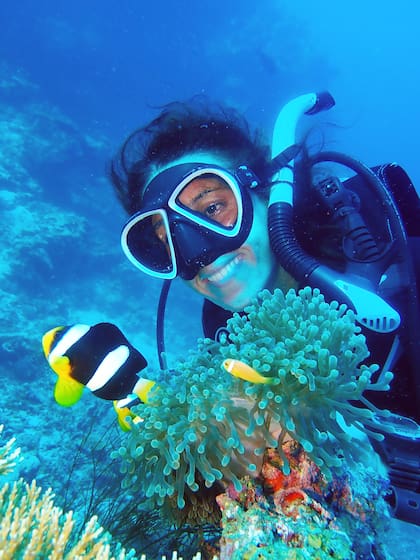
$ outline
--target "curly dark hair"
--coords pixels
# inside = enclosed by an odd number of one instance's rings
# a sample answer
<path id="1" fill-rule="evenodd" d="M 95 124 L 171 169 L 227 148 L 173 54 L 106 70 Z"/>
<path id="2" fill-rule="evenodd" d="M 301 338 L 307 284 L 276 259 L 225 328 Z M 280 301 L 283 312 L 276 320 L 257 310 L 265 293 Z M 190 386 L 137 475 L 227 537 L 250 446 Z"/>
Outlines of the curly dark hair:
<path id="1" fill-rule="evenodd" d="M 134 131 L 125 141 L 111 162 L 109 168 L 109 176 L 117 195 L 125 210 L 130 214 L 139 210 L 145 184 L 152 170 L 193 151 L 202 150 L 214 151 L 218 155 L 227 157 L 232 163 L 232 168 L 246 163 L 258 176 L 264 177 L 270 157 L 269 145 L 263 142 L 261 134 L 256 131 L 252 133 L 245 118 L 234 109 L 210 102 L 207 98 L 200 96 L 184 102 L 175 102 L 165 105 L 158 116 L 147 125 Z"/>

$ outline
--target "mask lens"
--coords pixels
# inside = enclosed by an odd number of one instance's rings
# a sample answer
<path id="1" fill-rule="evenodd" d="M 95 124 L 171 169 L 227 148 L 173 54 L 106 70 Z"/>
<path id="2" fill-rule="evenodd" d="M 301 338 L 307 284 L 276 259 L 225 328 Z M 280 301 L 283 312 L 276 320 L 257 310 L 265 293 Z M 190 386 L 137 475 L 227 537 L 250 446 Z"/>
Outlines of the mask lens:
<path id="1" fill-rule="evenodd" d="M 124 252 L 133 264 L 146 272 L 153 272 L 156 276 L 164 278 L 173 278 L 176 274 L 174 263 L 174 251 L 169 231 L 169 227 L 166 213 L 162 210 L 157 210 L 134 216 L 125 227 L 122 234 L 122 244 Z"/>
<path id="2" fill-rule="evenodd" d="M 235 176 L 225 169 L 199 164 L 181 164 L 160 172 L 148 185 L 143 196 L 144 211 L 133 216 L 123 229 L 121 240 L 124 253 L 135 266 L 143 271 L 156 277 L 171 279 L 180 274 L 183 278 L 225 252 L 237 247 L 241 244 L 243 236 L 244 196 Z M 178 251 L 175 256 L 175 245 Z"/>
<path id="3" fill-rule="evenodd" d="M 202 173 L 186 183 L 180 185 L 176 192 L 175 201 L 176 209 L 181 213 L 189 218 L 193 221 L 215 230 L 220 230 L 226 235 L 237 226 L 240 215 L 240 201 L 239 190 L 231 178 L 229 181 L 218 174 L 208 173 Z"/>

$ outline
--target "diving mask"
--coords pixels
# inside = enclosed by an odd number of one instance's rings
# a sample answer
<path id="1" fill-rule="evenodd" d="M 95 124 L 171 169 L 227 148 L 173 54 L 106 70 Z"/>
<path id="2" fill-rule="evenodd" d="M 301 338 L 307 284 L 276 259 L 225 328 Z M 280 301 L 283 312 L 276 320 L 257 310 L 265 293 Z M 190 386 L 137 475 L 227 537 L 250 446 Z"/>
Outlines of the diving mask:
<path id="1" fill-rule="evenodd" d="M 122 248 L 126 256 L 137 268 L 152 276 L 165 279 L 172 279 L 179 275 L 186 280 L 194 278 L 200 269 L 216 260 L 220 255 L 236 250 L 244 243 L 251 229 L 253 215 L 252 204 L 249 189 L 258 186 L 258 180 L 252 171 L 244 165 L 231 172 L 216 165 L 201 163 L 181 163 L 164 170 L 156 175 L 149 183 L 145 189 L 142 201 L 142 209 L 131 217 L 123 229 L 121 237 Z"/>

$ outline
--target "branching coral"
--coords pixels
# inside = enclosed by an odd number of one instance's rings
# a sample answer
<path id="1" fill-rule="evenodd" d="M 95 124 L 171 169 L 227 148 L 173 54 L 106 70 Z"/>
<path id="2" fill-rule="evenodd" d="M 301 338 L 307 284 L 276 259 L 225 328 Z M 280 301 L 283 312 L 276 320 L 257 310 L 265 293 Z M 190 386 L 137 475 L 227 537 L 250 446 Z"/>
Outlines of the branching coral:
<path id="1" fill-rule="evenodd" d="M 13 471 L 20 457 L 21 450 L 15 444 L 16 441 L 15 438 L 10 438 L 4 445 L 0 446 L 0 475 L 8 474 Z M 0 425 L 0 437 L 3 435 L 4 425 Z"/>
<path id="2" fill-rule="evenodd" d="M 144 421 L 133 425 L 125 445 L 117 453 L 123 458 L 124 486 L 133 490 L 141 488 L 152 501 L 160 505 L 176 496 L 179 509 L 185 505 L 184 492 L 198 492 L 201 479 L 208 488 L 218 480 L 230 480 L 239 488 L 238 477 L 245 472 L 256 474 L 265 446 L 278 446 L 280 454 L 283 439 L 290 436 L 301 444 L 312 460 L 323 469 L 324 474 L 331 477 L 331 470 L 358 458 L 358 446 L 354 445 L 345 424 L 356 426 L 366 434 L 374 434 L 376 410 L 362 397 L 365 390 L 386 390 L 392 375 L 388 375 L 382 384 L 374 384 L 371 379 L 378 366 L 359 365 L 368 355 L 365 340 L 355 323 L 353 314 L 335 302 L 327 304 L 319 291 L 306 288 L 297 294 L 292 290 L 285 295 L 278 289 L 273 295 L 266 290 L 248 309 L 245 317 L 237 315 L 227 323 L 229 334 L 221 344 L 201 339 L 196 351 L 177 367 L 178 375 L 171 386 L 156 391 L 149 404 L 136 410 Z M 273 384 L 254 384 L 231 378 L 220 366 L 227 357 L 242 360 L 266 376 L 276 378 Z M 349 401 L 362 401 L 367 408 L 358 408 Z M 286 472 L 288 467 L 287 459 L 283 457 Z"/>
<path id="3" fill-rule="evenodd" d="M 21 479 L 12 485 L 6 483 L 0 491 L 0 543 L 1 557 L 5 559 L 27 558 L 30 553 L 33 557 L 68 558 L 102 558 L 106 559 L 115 558 L 122 560 L 129 557 L 122 551 L 114 557 L 111 553 L 110 548 L 110 540 L 102 528 L 98 526 L 95 516 L 88 522 L 80 539 L 75 532 L 75 522 L 72 511 L 66 514 L 60 508 L 55 506 L 51 490 L 43 493 L 34 480 L 30 485 Z"/>
<path id="4" fill-rule="evenodd" d="M 119 543 L 112 546 L 110 535 L 97 523 L 97 519 L 94 515 L 86 524 L 79 536 L 78 527 L 73 512 L 64 513 L 62 509 L 55 505 L 51 488 L 43 493 L 34 479 L 30 485 L 21 478 L 12 484 L 6 482 L 0 489 L 0 557 L 4 560 L 16 560 L 25 558 L 78 559 L 128 560 L 135 557 L 132 552 L 126 553 Z M 21 450 L 15 447 L 15 439 L 11 438 L 0 449 L 0 474 L 11 473 Z M 0 434 L 4 430 L 1 425 Z"/>
<path id="5" fill-rule="evenodd" d="M 34 480 L 30 485 L 21 479 L 12 485 L 6 484 L 0 489 L 0 556 L 2 560 L 16 560 L 29 558 L 48 558 L 56 560 L 95 560 L 99 558 L 103 560 L 135 560 L 134 551 L 127 552 L 118 544 L 113 543 L 109 534 L 98 524 L 96 516 L 91 517 L 84 527 L 80 535 L 77 530 L 76 516 L 72 512 L 64 513 L 62 509 L 54 505 L 53 495 L 50 488 L 44 494 Z M 175 553 L 171 556 L 175 560 L 183 560 Z M 142 554 L 139 560 L 146 560 L 146 555 Z M 194 559 L 199 560 L 201 555 L 196 555 Z"/>
<path id="6" fill-rule="evenodd" d="M 0 559 L 5 560 L 16 560 L 34 558 L 56 560 L 135 560 L 136 556 L 133 550 L 128 552 L 118 543 L 112 540 L 111 535 L 98 524 L 97 517 L 93 516 L 81 527 L 77 519 L 78 515 L 71 511 L 66 513 L 54 503 L 54 495 L 50 488 L 44 493 L 34 480 L 29 484 L 21 478 L 12 484 L 6 482 L 0 489 Z M 10 438 L 6 443 L 0 446 L 0 476 L 12 472 L 20 455 L 20 449 L 16 447 L 15 438 Z M 183 560 L 174 550 L 170 560 Z M 196 553 L 192 560 L 201 560 L 201 553 Z M 146 554 L 140 554 L 140 560 L 146 560 Z M 0 425 L 0 437 L 4 426 Z"/>

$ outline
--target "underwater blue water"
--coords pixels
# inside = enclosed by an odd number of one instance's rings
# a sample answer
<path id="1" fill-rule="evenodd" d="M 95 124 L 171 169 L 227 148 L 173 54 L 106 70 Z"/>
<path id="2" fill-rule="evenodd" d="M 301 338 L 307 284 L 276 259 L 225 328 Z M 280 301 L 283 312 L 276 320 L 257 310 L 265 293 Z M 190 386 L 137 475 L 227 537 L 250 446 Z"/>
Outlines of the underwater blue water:
<path id="1" fill-rule="evenodd" d="M 116 322 L 156 368 L 154 333 L 160 282 L 144 277 L 126 262 L 119 248 L 119 233 L 125 218 L 113 195 L 105 174 L 106 163 L 128 133 L 154 116 L 159 105 L 201 93 L 235 106 L 246 115 L 252 126 L 261 127 L 270 135 L 275 117 L 284 102 L 299 94 L 328 89 L 336 98 L 336 107 L 323 117 L 332 148 L 345 151 L 370 165 L 390 161 L 401 163 L 420 189 L 419 147 L 417 133 L 420 126 L 420 87 L 418 26 L 420 7 L 414 0 L 388 1 L 285 0 L 235 1 L 164 0 L 157 2 L 98 0 L 81 1 L 3 0 L 0 4 L 0 175 L 1 186 L 0 287 L 2 326 L 0 337 L 0 368 L 4 389 L 0 399 L 1 423 L 5 423 L 7 433 L 16 436 L 26 455 L 19 474 L 37 477 L 43 485 L 57 485 L 63 472 L 73 472 L 70 460 L 77 446 L 75 442 L 92 422 L 102 426 L 113 418 L 108 406 L 88 396 L 72 410 L 59 409 L 52 399 L 53 375 L 46 366 L 39 343 L 43 332 L 57 325 L 84 322 L 91 324 L 104 320 Z M 168 352 L 171 359 L 184 354 L 200 334 L 200 302 L 181 286 L 176 286 L 170 296 L 167 319 Z M 81 469 L 78 483 L 84 484 L 85 472 Z"/>

